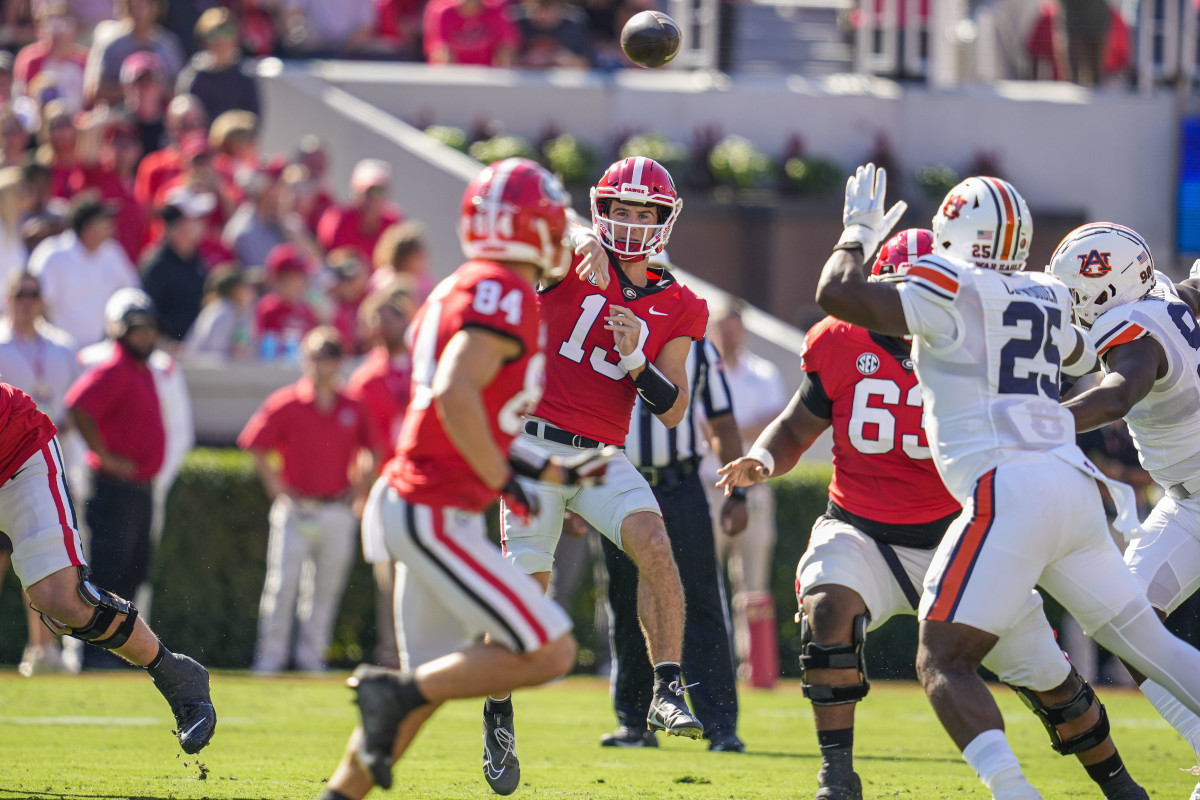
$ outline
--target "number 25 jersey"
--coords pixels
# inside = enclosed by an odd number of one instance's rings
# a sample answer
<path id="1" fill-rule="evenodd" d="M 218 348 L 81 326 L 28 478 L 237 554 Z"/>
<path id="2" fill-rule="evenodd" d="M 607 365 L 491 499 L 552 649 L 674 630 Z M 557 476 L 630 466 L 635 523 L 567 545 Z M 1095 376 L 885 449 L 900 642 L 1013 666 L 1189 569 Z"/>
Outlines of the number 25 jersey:
<path id="1" fill-rule="evenodd" d="M 1071 302 L 1067 288 L 1052 275 L 1026 272 L 1003 273 L 936 256 L 924 256 L 912 265 L 899 287 L 908 328 L 914 336 L 913 359 L 924 394 L 927 436 L 943 480 L 952 494 L 964 503 L 978 478 L 1005 459 L 1005 453 L 1017 450 L 1046 451 L 1075 442 L 1074 418 L 1059 403 L 1061 358 L 1074 350 L 1079 336 L 1071 325 Z"/>
<path id="2" fill-rule="evenodd" d="M 536 292 L 530 284 L 495 262 L 479 260 L 467 262 L 436 287 L 415 317 L 410 329 L 413 379 L 412 395 L 401 429 L 395 457 L 385 466 L 384 475 L 405 499 L 431 506 L 450 506 L 470 511 L 483 511 L 499 494 L 483 483 L 450 440 L 433 403 L 432 382 L 439 361 L 448 343 L 461 329 L 478 328 L 512 339 L 522 346 L 520 355 L 504 364 L 482 394 L 489 429 L 500 450 L 506 454 L 521 425 L 521 415 L 535 407 L 542 390 L 544 367 Z"/>
<path id="3" fill-rule="evenodd" d="M 707 304 L 664 271 L 644 287 L 635 286 L 620 269 L 610 266 L 608 289 L 603 290 L 588 281 L 580 280 L 571 268 L 564 280 L 539 294 L 539 305 L 547 330 L 547 366 L 545 395 L 533 415 L 563 429 L 608 444 L 623 445 L 626 439 L 637 390 L 618 362 L 620 355 L 615 346 L 613 333 L 603 327 L 610 305 L 625 306 L 642 321 L 642 349 L 648 363 L 653 363 L 667 342 L 678 337 L 703 338 L 708 316 Z"/>

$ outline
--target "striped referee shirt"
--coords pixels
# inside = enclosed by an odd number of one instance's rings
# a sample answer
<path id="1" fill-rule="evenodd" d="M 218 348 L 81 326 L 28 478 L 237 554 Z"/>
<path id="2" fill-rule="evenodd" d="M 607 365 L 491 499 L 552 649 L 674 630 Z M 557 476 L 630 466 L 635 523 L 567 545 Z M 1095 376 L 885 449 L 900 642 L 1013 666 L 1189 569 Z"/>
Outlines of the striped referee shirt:
<path id="1" fill-rule="evenodd" d="M 697 456 L 697 423 L 695 413 L 698 403 L 702 405 L 704 417 L 709 419 L 733 412 L 731 395 L 722 370 L 717 350 L 706 338 L 693 342 L 686 363 L 690 402 L 682 420 L 675 428 L 669 428 L 650 412 L 639 396 L 633 409 L 629 431 L 625 444 L 625 452 L 632 463 L 639 468 L 663 468 Z"/>

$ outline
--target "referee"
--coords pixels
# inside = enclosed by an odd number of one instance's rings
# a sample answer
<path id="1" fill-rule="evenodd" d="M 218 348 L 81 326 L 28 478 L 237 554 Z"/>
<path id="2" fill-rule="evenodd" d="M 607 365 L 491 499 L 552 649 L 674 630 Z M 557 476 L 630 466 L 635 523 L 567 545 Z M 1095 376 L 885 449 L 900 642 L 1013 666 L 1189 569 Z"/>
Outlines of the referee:
<path id="1" fill-rule="evenodd" d="M 736 733 L 738 709 L 724 590 L 716 560 L 710 509 L 698 470 L 696 406 L 701 403 L 722 464 L 741 456 L 741 442 L 716 348 L 705 339 L 693 343 L 686 365 L 692 400 L 682 422 L 670 430 L 638 400 L 633 411 L 625 452 L 650 484 L 660 506 L 687 601 L 682 665 L 695 715 L 703 722 L 710 751 L 744 752 L 745 748 Z M 657 747 L 656 734 L 645 727 L 653 677 L 638 619 L 638 572 L 633 562 L 607 539 L 602 540 L 609 581 L 613 659 L 613 696 L 619 729 L 600 738 L 603 747 Z M 731 534 L 741 532 L 747 520 L 744 490 L 736 490 L 721 509 L 722 529 Z"/>

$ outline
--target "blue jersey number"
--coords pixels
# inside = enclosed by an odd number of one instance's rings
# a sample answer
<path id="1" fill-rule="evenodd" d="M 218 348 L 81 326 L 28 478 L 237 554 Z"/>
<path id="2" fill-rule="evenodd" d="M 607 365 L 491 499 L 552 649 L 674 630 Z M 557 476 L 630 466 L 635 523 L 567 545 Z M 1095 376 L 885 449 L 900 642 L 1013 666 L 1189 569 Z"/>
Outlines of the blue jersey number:
<path id="1" fill-rule="evenodd" d="M 1005 327 L 1021 328 L 1023 323 L 1029 323 L 1028 332 L 1010 339 L 1001 349 L 998 387 L 1001 394 L 1040 394 L 1052 400 L 1059 400 L 1059 375 L 1061 357 L 1050 333 L 1061 326 L 1061 311 L 1056 308 L 1045 308 L 1029 301 L 1015 301 L 1010 303 L 1003 313 L 1002 320 Z M 1018 366 L 1023 374 L 1017 375 Z"/>

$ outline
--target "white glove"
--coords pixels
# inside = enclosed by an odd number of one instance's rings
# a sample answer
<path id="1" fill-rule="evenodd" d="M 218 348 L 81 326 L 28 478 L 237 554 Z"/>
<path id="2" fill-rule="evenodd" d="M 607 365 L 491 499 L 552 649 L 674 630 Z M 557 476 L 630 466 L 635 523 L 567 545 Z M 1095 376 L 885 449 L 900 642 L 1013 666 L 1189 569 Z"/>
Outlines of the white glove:
<path id="1" fill-rule="evenodd" d="M 1200 259 L 1197 259 L 1192 265 L 1189 272 L 1189 278 L 1200 278 Z"/>
<path id="2" fill-rule="evenodd" d="M 848 179 L 843 216 L 844 230 L 838 244 L 856 242 L 862 245 L 864 259 L 871 258 L 907 209 L 907 203 L 901 199 L 885 213 L 883 209 L 887 181 L 885 168 L 877 169 L 872 162 L 857 168 L 856 173 Z"/>

